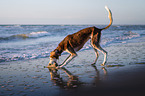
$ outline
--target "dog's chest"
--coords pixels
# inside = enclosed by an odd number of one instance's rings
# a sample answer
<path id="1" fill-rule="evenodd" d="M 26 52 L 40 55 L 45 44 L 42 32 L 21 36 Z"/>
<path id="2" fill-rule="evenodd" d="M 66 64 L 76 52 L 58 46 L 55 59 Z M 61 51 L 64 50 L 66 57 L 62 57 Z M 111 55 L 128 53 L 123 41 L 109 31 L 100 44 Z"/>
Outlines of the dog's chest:
<path id="1" fill-rule="evenodd" d="M 84 44 L 82 44 L 74 48 L 74 51 L 78 51 L 82 48 Z"/>

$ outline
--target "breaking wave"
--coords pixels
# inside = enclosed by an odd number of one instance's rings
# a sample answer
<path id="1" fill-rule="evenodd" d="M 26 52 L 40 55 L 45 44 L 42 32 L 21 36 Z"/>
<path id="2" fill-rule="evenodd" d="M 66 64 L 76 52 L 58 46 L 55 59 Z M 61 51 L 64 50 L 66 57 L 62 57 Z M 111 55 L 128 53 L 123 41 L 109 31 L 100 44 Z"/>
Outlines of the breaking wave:
<path id="1" fill-rule="evenodd" d="M 127 31 L 129 32 L 125 32 L 119 36 L 119 35 L 113 38 L 103 38 L 101 43 L 103 44 L 101 45 L 106 45 L 111 43 L 114 42 L 120 42 L 118 43 L 122 42 L 122 43 L 126 40 L 131 40 L 129 39 L 140 37 L 140 34 L 132 32 L 133 31 Z"/>
<path id="2" fill-rule="evenodd" d="M 58 45 L 59 43 L 66 35 L 71 34 L 78 31 L 79 30 L 89 26 L 91 25 L 86 26 L 82 25 L 80 26 L 76 25 L 72 26 L 70 25 L 64 26 L 44 25 L 34 26 L 30 25 L 27 25 L 23 26 L 0 26 L 1 27 L 0 32 L 0 64 L 3 62 L 17 61 L 20 60 L 28 60 L 40 58 L 45 58 L 49 57 L 51 51 L 55 49 Z M 117 44 L 127 43 L 128 39 L 129 41 L 130 42 L 134 42 L 134 39 L 138 38 L 143 37 L 145 36 L 145 25 L 141 26 L 140 25 L 136 26 L 129 26 L 124 25 L 126 26 L 115 26 L 103 31 L 102 33 L 101 44 L 102 47 L 111 46 L 114 44 L 116 45 Z M 91 44 L 90 46 L 90 41 L 88 41 L 81 50 L 87 50 L 92 49 Z M 25 34 L 20 34 L 20 33 L 24 33 Z"/>
<path id="3" fill-rule="evenodd" d="M 0 40 L 7 40 L 20 39 L 34 38 L 37 38 L 51 35 L 51 34 L 45 31 L 40 31 L 38 32 L 32 32 L 28 34 L 20 34 L 14 35 L 7 37 L 0 37 Z"/>

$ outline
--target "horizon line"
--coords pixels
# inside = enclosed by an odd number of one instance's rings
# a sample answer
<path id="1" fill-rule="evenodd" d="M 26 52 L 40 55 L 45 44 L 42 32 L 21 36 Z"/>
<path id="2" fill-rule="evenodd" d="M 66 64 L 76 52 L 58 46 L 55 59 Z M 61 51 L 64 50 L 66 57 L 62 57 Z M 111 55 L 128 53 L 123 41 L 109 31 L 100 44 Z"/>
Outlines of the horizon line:
<path id="1" fill-rule="evenodd" d="M 106 24 L 0 24 L 1 25 L 108 25 Z M 145 24 L 112 24 L 112 26 L 115 25 L 115 26 L 118 25 L 145 25 Z"/>

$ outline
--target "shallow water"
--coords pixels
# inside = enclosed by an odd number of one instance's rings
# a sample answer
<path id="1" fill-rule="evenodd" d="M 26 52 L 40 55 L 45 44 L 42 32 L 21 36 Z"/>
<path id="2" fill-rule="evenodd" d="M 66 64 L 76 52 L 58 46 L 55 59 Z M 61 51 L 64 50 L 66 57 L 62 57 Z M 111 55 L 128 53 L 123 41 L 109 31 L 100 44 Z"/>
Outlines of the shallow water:
<path id="1" fill-rule="evenodd" d="M 116 92 L 118 96 L 118 89 L 122 94 L 122 89 L 124 94 L 126 94 L 126 92 L 131 92 L 133 95 L 136 90 L 144 90 L 140 92 L 144 92 L 145 87 L 142 85 L 145 79 L 138 79 L 137 76 L 139 76 L 144 77 L 145 61 L 145 51 L 144 53 L 145 46 L 145 42 L 141 42 L 143 43 L 129 43 L 121 45 L 111 46 L 105 48 L 109 54 L 108 55 L 108 61 L 106 67 L 103 67 L 99 65 L 103 62 L 103 57 L 100 53 L 100 56 L 96 64 L 96 66 L 91 66 L 92 63 L 95 58 L 95 54 L 93 50 L 85 50 L 78 52 L 78 57 L 73 60 L 64 68 L 58 70 L 54 68 L 48 69 L 43 66 L 47 66 L 48 62 L 48 58 L 40 58 L 29 60 L 21 60 L 17 61 L 5 62 L 5 64 L 0 64 L 0 95 L 5 96 L 31 96 L 35 95 L 40 96 L 49 96 L 47 95 L 54 96 L 82 96 L 78 94 L 81 94 L 90 95 L 91 92 L 95 93 L 93 94 L 95 95 L 91 94 L 91 95 L 95 96 L 99 94 L 106 94 L 100 96 L 105 96 L 109 94 L 114 94 L 114 92 Z M 61 56 L 60 61 L 63 61 L 66 56 L 69 54 L 65 54 Z M 143 73 L 138 73 L 138 74 L 135 72 L 140 72 L 140 70 L 143 70 Z M 129 74 L 133 74 L 131 75 L 135 78 L 131 79 Z M 141 39 L 135 39 L 137 41 Z M 138 81 L 133 81 L 136 79 Z M 145 38 L 143 39 L 141 40 L 145 40 Z M 112 92 L 108 93 L 108 91 Z M 145 95 L 141 95 L 139 96 L 143 96 Z M 131 90 L 134 89 L 135 87 L 135 90 Z M 129 79 L 129 81 L 126 80 Z"/>
<path id="2" fill-rule="evenodd" d="M 84 28 L 94 26 L 94 25 L 0 25 L 0 63 L 11 61 L 26 60 L 28 60 L 40 58 L 44 58 L 49 57 L 49 53 L 56 48 L 59 43 L 66 35 L 75 33 L 76 32 Z M 140 38 L 145 36 L 145 25 L 120 25 L 118 26 L 111 26 L 109 29 L 105 30 L 102 31 L 102 36 L 101 45 L 104 47 L 109 46 L 114 44 L 125 43 L 129 40 L 132 40 L 132 42 L 136 42 L 132 39 Z M 87 43 L 82 50 L 89 49 L 91 48 L 89 41 Z M 99 28 L 103 28 L 106 26 L 100 25 L 95 25 L 95 26 Z"/>

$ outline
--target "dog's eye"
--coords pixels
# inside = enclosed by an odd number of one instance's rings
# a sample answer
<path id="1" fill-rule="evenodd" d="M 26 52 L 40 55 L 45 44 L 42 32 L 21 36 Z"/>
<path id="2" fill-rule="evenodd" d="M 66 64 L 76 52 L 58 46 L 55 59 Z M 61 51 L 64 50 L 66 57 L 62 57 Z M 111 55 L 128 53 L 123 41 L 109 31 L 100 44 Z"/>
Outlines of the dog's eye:
<path id="1" fill-rule="evenodd" d="M 51 57 L 50 60 L 53 60 Z"/>
<path id="2" fill-rule="evenodd" d="M 59 53 L 59 51 L 57 50 L 55 50 L 55 53 Z"/>

